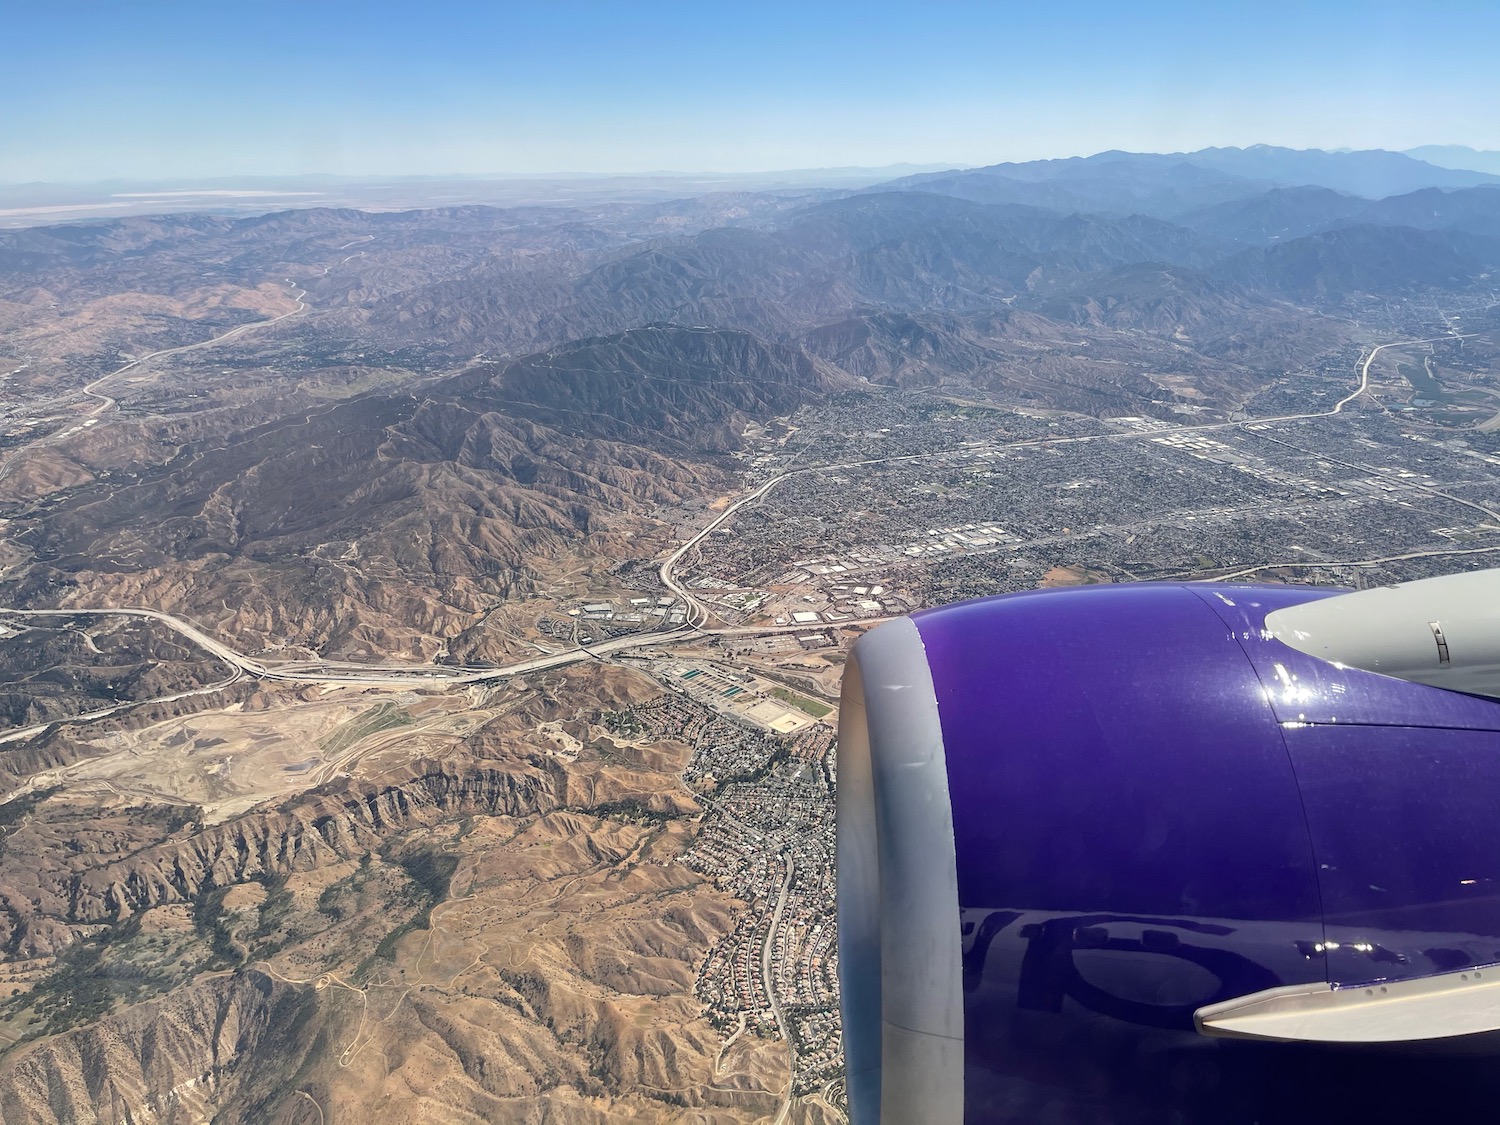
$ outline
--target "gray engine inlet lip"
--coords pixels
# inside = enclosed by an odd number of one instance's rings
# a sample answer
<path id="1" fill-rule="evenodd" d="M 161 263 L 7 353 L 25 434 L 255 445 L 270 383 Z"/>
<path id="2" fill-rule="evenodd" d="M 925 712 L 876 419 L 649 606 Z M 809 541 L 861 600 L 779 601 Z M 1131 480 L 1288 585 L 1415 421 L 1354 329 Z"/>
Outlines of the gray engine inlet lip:
<path id="1" fill-rule="evenodd" d="M 934 685 L 921 637 L 911 620 L 903 618 L 872 631 L 854 645 L 844 676 L 838 748 L 838 910 L 842 1004 L 849 1104 L 854 1125 L 923 1121 L 935 1125 L 962 1125 L 964 1098 L 964 1030 L 961 941 L 954 837 L 945 753 Z"/>

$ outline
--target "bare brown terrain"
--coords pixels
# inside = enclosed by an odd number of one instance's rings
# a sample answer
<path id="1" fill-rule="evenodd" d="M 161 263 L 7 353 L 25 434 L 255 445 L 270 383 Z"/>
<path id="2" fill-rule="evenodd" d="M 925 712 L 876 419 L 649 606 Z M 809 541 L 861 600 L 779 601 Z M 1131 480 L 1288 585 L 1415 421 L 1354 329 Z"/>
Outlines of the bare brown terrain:
<path id="1" fill-rule="evenodd" d="M 1290 511 L 1281 539 L 1313 542 L 1292 515 L 1333 501 L 1299 494 L 1266 461 L 1248 419 L 1411 416 L 1425 440 L 1495 424 L 1490 337 L 1395 330 L 1389 309 L 1406 294 L 1461 293 L 1481 323 L 1486 265 L 1435 231 L 1364 225 L 1250 240 L 1256 216 L 1149 194 L 1091 212 L 1085 196 L 987 200 L 968 178 L 952 190 L 727 192 L 688 199 L 580 197 L 576 205 L 138 217 L 0 232 L 0 1120 L 22 1123 L 804 1122 L 843 1120 L 832 874 L 833 724 L 845 643 L 873 622 L 940 598 L 1167 573 L 1272 568 L 1200 512 Z M 1419 496 L 1452 542 L 1480 542 L 1481 488 Z M 1400 340 L 1373 369 L 1371 398 L 1350 395 L 1350 370 L 1374 343 Z M 1011 520 L 1024 493 L 1033 527 Z"/>
<path id="2" fill-rule="evenodd" d="M 147 701 L 225 680 L 234 671 L 165 629 L 148 621 L 101 617 L 37 617 L 0 615 L 0 722 L 7 730 L 74 716 L 124 702 Z"/>
<path id="3" fill-rule="evenodd" d="M 774 1043 L 749 1036 L 725 1053 L 690 995 L 697 964 L 745 908 L 678 862 L 701 812 L 677 779 L 686 748 L 649 751 L 614 744 L 571 700 L 624 704 L 656 689 L 631 673 L 600 669 L 510 687 L 463 716 L 473 733 L 447 729 L 394 746 L 380 738 L 382 702 L 357 711 L 369 735 L 325 718 L 323 740 L 282 724 L 279 741 L 336 754 L 341 732 L 364 754 L 363 781 L 342 780 L 286 796 L 273 776 L 280 761 L 251 710 L 236 731 L 214 724 L 218 755 L 255 760 L 263 799 L 249 810 L 148 802 L 133 792 L 91 789 L 89 777 L 30 800 L 7 827 L 0 867 L 10 991 L 0 1034 L 22 1041 L 7 1057 L 0 1095 L 6 1121 L 125 1120 L 151 1106 L 163 1121 L 190 1120 L 236 1104 L 248 1120 L 295 1120 L 308 1096 L 337 1118 L 376 1111 L 385 1119 L 519 1119 L 544 1100 L 555 1121 L 651 1120 L 666 1107 L 702 1106 L 718 1121 L 755 1120 L 773 1109 L 787 1075 Z M 204 797 L 212 767 L 157 781 L 161 801 Z M 139 1037 L 175 1026 L 180 1044 L 144 1070 Z M 563 760 L 535 728 L 557 721 L 580 742 L 575 759 Z M 199 1018 L 219 1022 L 230 1040 L 194 1041 L 190 1025 Z M 148 727 L 131 737 L 171 748 L 175 738 Z M 267 1030 L 245 1008 L 282 1008 Z M 60 988 L 86 974 L 86 994 Z M 450 713 L 452 700 L 427 699 Z"/>

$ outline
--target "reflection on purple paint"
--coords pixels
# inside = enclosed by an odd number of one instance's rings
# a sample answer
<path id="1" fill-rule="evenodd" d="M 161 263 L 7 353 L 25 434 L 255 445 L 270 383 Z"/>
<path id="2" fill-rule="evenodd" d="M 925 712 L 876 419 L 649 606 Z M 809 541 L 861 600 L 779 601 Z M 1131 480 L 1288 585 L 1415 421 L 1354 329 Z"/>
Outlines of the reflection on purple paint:
<path id="1" fill-rule="evenodd" d="M 1278 987 L 1395 983 L 1500 961 L 1500 703 L 1325 662 L 1285 646 L 1264 627 L 1267 613 L 1340 591 L 1305 588 L 1143 584 L 1029 592 L 914 614 L 935 685 L 949 780 L 963 950 L 966 1121 L 1283 1120 L 1322 1105 L 1321 1116 L 1343 1116 L 1329 1077 L 1384 1086 L 1375 1120 L 1405 1102 L 1385 1056 L 1203 1038 L 1193 1030 L 1196 1009 Z M 1491 1058 L 1402 1063 L 1414 1096 L 1429 1106 L 1434 1080 L 1455 1097 L 1497 1079 Z"/>

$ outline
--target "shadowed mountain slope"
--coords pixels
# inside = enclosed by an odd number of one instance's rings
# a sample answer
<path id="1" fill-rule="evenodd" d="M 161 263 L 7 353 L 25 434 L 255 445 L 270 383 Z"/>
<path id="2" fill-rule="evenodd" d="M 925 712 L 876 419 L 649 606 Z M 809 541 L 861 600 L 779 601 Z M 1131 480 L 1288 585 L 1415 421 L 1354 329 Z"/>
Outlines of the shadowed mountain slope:
<path id="1" fill-rule="evenodd" d="M 578 274 L 526 272 L 507 264 L 488 264 L 455 279 L 372 302 L 363 314 L 369 324 L 410 338 L 416 334 L 507 350 L 554 345 L 566 339 L 620 332 L 644 323 L 662 322 L 739 329 L 782 340 L 870 305 L 901 311 L 993 312 L 1018 294 L 1143 259 L 1202 267 L 1222 254 L 1222 248 L 1192 231 L 1138 215 L 1121 219 L 1056 213 L 1029 207 L 994 207 L 930 194 L 889 192 L 815 204 L 790 214 L 769 229 L 723 228 L 616 252 Z"/>
<path id="2" fill-rule="evenodd" d="M 469 391 L 471 403 L 531 420 L 564 432 L 635 443 L 676 453 L 719 454 L 739 448 L 738 433 L 746 420 L 786 414 L 825 392 L 854 386 L 855 381 L 790 346 L 764 343 L 747 333 L 656 324 L 612 337 L 587 340 L 513 362 L 491 377 L 464 375 L 439 389 L 447 393 Z"/>
<path id="3" fill-rule="evenodd" d="M 659 327 L 584 342 L 505 365 L 485 366 L 429 385 L 423 393 L 368 394 L 235 433 L 189 439 L 173 457 L 153 466 L 140 449 L 75 442 L 61 450 L 92 475 L 127 468 L 130 480 L 82 484 L 59 494 L 47 520 L 34 524 L 23 544 L 41 564 L 27 583 L 27 595 L 50 605 L 60 598 L 65 577 L 85 574 L 124 604 L 143 602 L 215 617 L 232 605 L 231 633 L 288 635 L 335 650 L 354 643 L 366 620 L 393 616 L 421 629 L 443 631 L 498 597 L 527 590 L 543 563 L 589 544 L 602 555 L 631 556 L 629 521 L 649 510 L 727 483 L 720 455 L 737 448 L 746 421 L 778 416 L 854 381 L 793 347 L 765 344 L 743 333 Z"/>
<path id="4" fill-rule="evenodd" d="M 1191 212 L 1181 218 L 1183 224 L 1201 233 L 1234 243 L 1260 245 L 1297 238 L 1350 219 L 1366 210 L 1369 201 L 1321 187 L 1289 187 L 1273 189 L 1245 199 L 1237 199 Z"/>
<path id="5" fill-rule="evenodd" d="M 1394 294 L 1422 288 L 1457 289 L 1475 281 L 1486 269 L 1471 240 L 1458 239 L 1448 233 L 1361 224 L 1324 231 L 1261 250 L 1248 251 L 1224 262 L 1214 271 L 1219 277 L 1304 299 L 1354 292 Z"/>

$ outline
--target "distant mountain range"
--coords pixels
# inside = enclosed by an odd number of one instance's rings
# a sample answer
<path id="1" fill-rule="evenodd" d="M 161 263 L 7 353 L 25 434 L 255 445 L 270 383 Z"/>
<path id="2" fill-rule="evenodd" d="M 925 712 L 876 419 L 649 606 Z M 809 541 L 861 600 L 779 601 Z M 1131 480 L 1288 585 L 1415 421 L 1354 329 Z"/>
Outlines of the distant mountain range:
<path id="1" fill-rule="evenodd" d="M 1432 187 L 1451 189 L 1500 182 L 1500 175 L 1430 163 L 1407 154 L 1381 150 L 1330 152 L 1259 145 L 1246 148 L 1211 148 L 1188 153 L 1157 154 L 1108 151 L 1086 157 L 1002 164 L 981 168 L 902 177 L 880 186 L 887 190 L 920 190 L 987 203 L 1017 203 L 1054 209 L 1143 214 L 1174 219 L 1196 209 L 1248 198 L 1277 187 L 1319 187 L 1372 200 Z"/>
<path id="2" fill-rule="evenodd" d="M 881 190 L 757 216 L 745 226 L 725 226 L 605 253 L 577 272 L 539 276 L 499 262 L 448 280 L 402 288 L 350 311 L 368 329 L 397 334 L 405 342 L 452 340 L 461 348 L 509 352 L 555 346 L 570 337 L 611 335 L 647 323 L 672 323 L 748 331 L 770 340 L 799 343 L 805 333 L 863 310 L 916 314 L 986 315 L 1001 310 L 1069 306 L 1123 269 L 1132 300 L 1159 282 L 1171 309 L 1198 299 L 1181 271 L 1201 274 L 1267 301 L 1315 299 L 1353 292 L 1393 295 L 1419 288 L 1461 289 L 1500 264 L 1500 184 L 1447 190 L 1432 188 L 1375 201 L 1318 187 L 1272 188 L 1185 212 L 1175 222 L 1140 213 L 1064 212 L 1025 205 L 983 203 L 917 190 Z M 1213 306 L 1237 323 L 1245 307 L 1242 296 Z M 1186 320 L 1201 322 L 1211 312 L 1183 310 Z"/>
<path id="3" fill-rule="evenodd" d="M 1443 168 L 1471 170 L 1500 175 L 1500 152 L 1481 150 L 1459 145 L 1429 145 L 1407 150 L 1404 154 Z"/>
<path id="4" fill-rule="evenodd" d="M 1319 187 L 1372 200 L 1432 187 L 1450 189 L 1500 182 L 1500 153 L 1437 145 L 1396 152 L 1383 150 L 1333 151 L 1254 145 L 1162 154 L 1107 151 L 1084 157 L 1005 163 L 973 168 L 902 164 L 739 173 L 584 174 L 479 177 L 395 176 L 362 179 L 340 176 L 248 177 L 155 183 L 117 181 L 92 184 L 0 184 L 0 226 L 28 226 L 71 219 L 108 218 L 194 211 L 244 215 L 267 206 L 363 208 L 384 211 L 455 205 L 614 207 L 627 200 L 670 207 L 699 196 L 752 193 L 832 196 L 863 190 L 917 190 L 987 203 L 1021 204 L 1065 212 L 1139 213 L 1174 220 L 1188 212 L 1253 196 L 1274 188 Z"/>
<path id="5" fill-rule="evenodd" d="M 327 328 L 463 358 L 478 351 L 515 356 L 658 324 L 748 332 L 770 343 L 801 345 L 809 333 L 873 314 L 924 319 L 937 314 L 979 318 L 1045 309 L 1067 321 L 1099 318 L 1094 298 L 1108 295 L 1109 323 L 1164 323 L 1177 315 L 1201 336 L 1245 322 L 1249 300 L 1306 302 L 1357 292 L 1391 296 L 1423 288 L 1460 289 L 1500 266 L 1500 178 L 1436 168 L 1397 154 L 1319 154 L 1302 165 L 1330 180 L 1350 182 L 1349 165 L 1421 172 L 1427 177 L 1481 180 L 1471 187 L 1431 186 L 1377 200 L 1319 185 L 1280 186 L 1161 156 L 1115 153 L 1085 160 L 1008 165 L 1005 177 L 990 170 L 906 178 L 855 194 L 715 193 L 669 205 L 647 200 L 613 218 L 569 210 L 466 208 L 375 214 L 352 209 L 304 209 L 244 219 L 199 215 L 54 226 L 0 235 L 0 274 L 23 286 L 82 269 L 132 277 L 142 252 L 151 254 L 156 284 L 190 285 L 203 275 L 205 239 L 217 247 L 217 269 L 235 280 L 287 274 L 286 249 L 313 259 L 347 246 L 408 247 L 409 257 L 386 258 L 380 274 L 309 280 Z M 817 355 L 831 355 L 860 340 L 842 329 L 818 338 Z M 1211 159 L 1263 166 L 1271 155 L 1214 150 Z M 949 333 L 933 354 L 968 355 L 967 346 Z M 882 370 L 887 359 L 861 355 L 859 370 Z M 1006 197 L 1055 200 L 1050 207 Z"/>
<path id="6" fill-rule="evenodd" d="M 104 726 L 57 725 L 0 755 L 0 957 L 6 972 L 0 1120 L 42 1124 L 164 1105 L 162 1120 L 341 1120 L 359 1115 L 324 1092 L 360 1083 L 390 1107 L 367 1120 L 767 1120 L 794 1085 L 771 1037 L 741 1034 L 711 1098 L 691 1086 L 729 1053 L 714 982 L 765 944 L 738 883 L 674 862 L 698 831 L 718 849 L 708 817 L 764 779 L 773 819 L 818 767 L 795 743 L 750 737 L 607 657 L 450 692 L 419 673 L 367 691 L 335 662 L 508 666 L 609 635 L 579 603 L 655 604 L 669 551 L 706 598 L 765 591 L 738 604 L 767 617 L 797 604 L 791 560 L 875 549 L 890 565 L 827 580 L 891 581 L 885 605 L 924 604 L 1073 575 L 1139 577 L 1280 567 L 1301 539 L 1320 568 L 1373 551 L 1431 566 L 1424 529 L 1470 527 L 1486 480 L 1449 446 L 1497 449 L 1488 424 L 1500 264 L 1500 177 L 1393 154 L 1259 149 L 1123 154 L 890 178 L 875 186 L 581 188 L 520 206 L 305 206 L 267 213 L 131 215 L 0 232 L 0 573 L 10 608 L 153 606 L 245 651 L 233 680 L 174 633 L 148 647 L 88 615 L 43 633 L 8 609 L 0 653 L 0 714 L 32 724 L 108 704 Z M 933 556 L 911 538 L 983 518 L 1025 530 L 1001 551 Z M 1378 369 L 1380 403 L 1348 394 L 1369 347 L 1443 335 L 1464 335 Z M 797 697 L 837 671 L 832 655 L 775 636 Z M 273 962 L 298 979 L 391 983 L 376 1020 L 344 994 L 273 980 Z M 1419 483 L 1451 461 L 1458 492 L 1356 492 L 1409 462 Z M 1416 407 L 1429 357 L 1453 374 L 1454 401 Z M 287 659 L 327 685 L 237 674 Z M 725 518 L 733 495 L 791 469 L 798 474 Z M 1288 424 L 1280 438 L 1228 428 L 1256 418 Z M 830 1038 L 807 1006 L 793 1035 Z M 149 691 L 157 700 L 132 714 L 112 709 Z M 1173 448 L 1148 417 L 1193 440 Z M 689 738 L 724 754 L 687 759 Z M 1320 457 L 1349 459 L 1310 479 Z"/>

